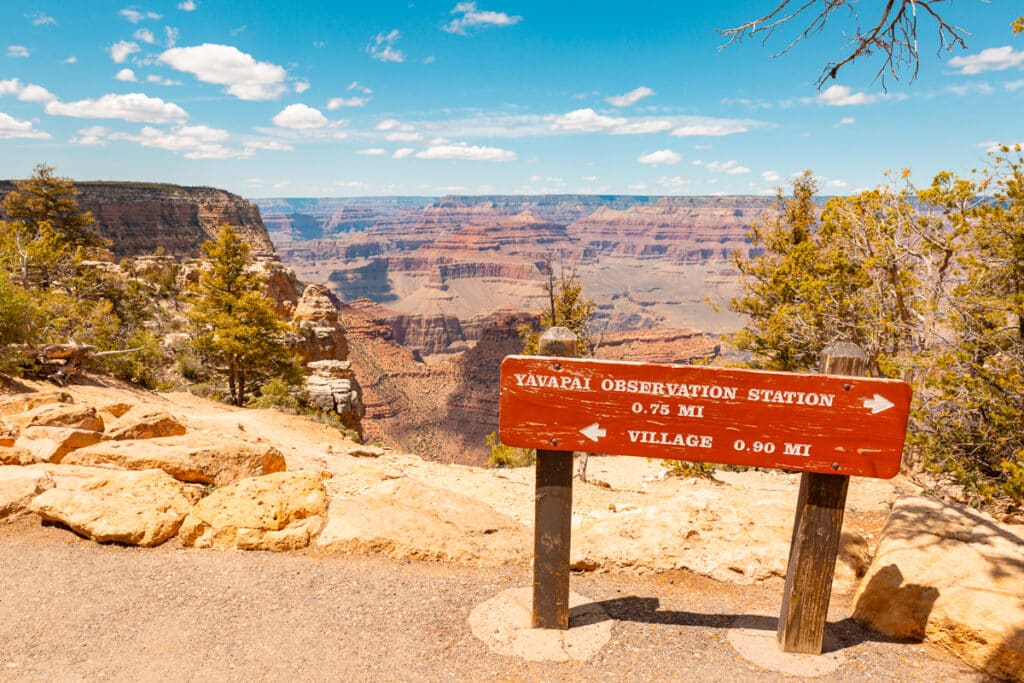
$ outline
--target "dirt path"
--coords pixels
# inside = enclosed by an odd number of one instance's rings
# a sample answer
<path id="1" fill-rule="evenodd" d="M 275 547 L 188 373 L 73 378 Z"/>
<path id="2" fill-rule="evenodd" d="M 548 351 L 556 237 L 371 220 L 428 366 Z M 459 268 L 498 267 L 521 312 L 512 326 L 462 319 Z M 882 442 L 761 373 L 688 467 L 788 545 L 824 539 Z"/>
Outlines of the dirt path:
<path id="1" fill-rule="evenodd" d="M 613 620 L 611 641 L 587 663 L 533 663 L 492 653 L 470 630 L 466 619 L 473 608 L 509 587 L 530 585 L 528 565 L 489 569 L 387 560 L 379 557 L 196 551 L 182 548 L 175 542 L 150 550 L 96 544 L 29 518 L 0 526 L 0 681 L 144 680 L 519 681 L 780 681 L 797 679 L 762 669 L 741 657 L 729 642 L 729 631 L 737 617 L 766 630 L 774 630 L 779 598 L 779 587 L 737 587 L 682 573 L 643 577 L 628 575 L 573 576 L 572 589 L 599 602 Z M 819 681 L 987 681 L 942 652 L 922 645 L 887 642 L 844 618 L 850 608 L 844 600 L 834 600 L 830 634 L 843 652 L 844 666 Z"/>

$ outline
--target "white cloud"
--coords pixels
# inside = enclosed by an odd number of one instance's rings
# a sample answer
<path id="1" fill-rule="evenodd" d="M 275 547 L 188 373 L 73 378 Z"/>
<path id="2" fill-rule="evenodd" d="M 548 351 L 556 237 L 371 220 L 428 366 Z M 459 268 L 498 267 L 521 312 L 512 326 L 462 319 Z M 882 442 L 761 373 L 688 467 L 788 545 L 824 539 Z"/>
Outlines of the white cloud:
<path id="1" fill-rule="evenodd" d="M 124 68 L 119 71 L 115 76 L 117 80 L 125 82 L 136 82 L 137 78 L 133 70 L 129 68 Z"/>
<path id="2" fill-rule="evenodd" d="M 827 106 L 846 106 L 870 104 L 878 100 L 880 96 L 876 94 L 868 94 L 863 92 L 853 93 L 849 87 L 837 84 L 829 87 L 817 95 L 816 101 Z"/>
<path id="3" fill-rule="evenodd" d="M 626 187 L 631 191 L 638 192 L 644 192 L 648 189 L 646 184 L 642 183 L 637 183 L 635 184 L 631 184 Z"/>
<path id="4" fill-rule="evenodd" d="M 155 44 L 155 36 L 149 29 L 141 28 L 136 31 L 132 37 L 141 42 L 149 44 Z"/>
<path id="5" fill-rule="evenodd" d="M 768 170 L 770 171 L 765 171 L 760 174 L 761 178 L 767 182 L 775 182 L 780 181 L 781 177 L 778 172 L 773 170 Z"/>
<path id="6" fill-rule="evenodd" d="M 424 58 L 423 57 L 422 63 L 427 65 L 432 64 L 436 61 L 436 57 L 432 55 L 430 55 Z"/>
<path id="7" fill-rule="evenodd" d="M 273 123 L 278 127 L 296 130 L 305 130 L 321 128 L 328 124 L 326 117 L 318 110 L 303 104 L 293 104 L 288 106 L 272 118 Z"/>
<path id="8" fill-rule="evenodd" d="M 669 149 L 665 149 L 641 155 L 636 159 L 640 163 L 654 166 L 661 165 L 671 165 L 678 164 L 682 159 L 681 155 Z"/>
<path id="9" fill-rule="evenodd" d="M 20 120 L 16 119 L 5 113 L 0 112 L 0 139 L 48 139 L 52 137 L 49 134 L 43 131 L 34 130 L 32 121 Z"/>
<path id="10" fill-rule="evenodd" d="M 401 50 L 394 49 L 394 44 L 400 37 L 400 32 L 396 29 L 386 34 L 382 32 L 377 34 L 371 43 L 367 45 L 366 50 L 370 55 L 374 59 L 385 62 L 401 63 L 405 61 L 404 55 Z"/>
<path id="11" fill-rule="evenodd" d="M 146 147 L 160 149 L 180 154 L 190 159 L 212 159 L 249 158 L 258 150 L 289 151 L 294 147 L 276 140 L 251 140 L 243 142 L 240 146 L 230 146 L 231 135 L 228 131 L 201 125 L 197 126 L 178 125 L 169 130 L 163 130 L 149 126 L 144 127 L 137 133 L 117 132 L 98 126 L 82 129 L 71 139 L 72 143 L 83 145 L 101 145 L 111 141 L 127 141 Z"/>
<path id="12" fill-rule="evenodd" d="M 22 85 L 18 78 L 0 81 L 0 96 L 9 95 L 14 95 L 21 101 L 37 103 L 45 103 L 57 100 L 56 96 L 43 87 L 34 84 Z"/>
<path id="13" fill-rule="evenodd" d="M 286 90 L 284 83 L 287 72 L 280 66 L 266 62 L 258 62 L 250 55 L 232 46 L 206 43 L 198 46 L 168 49 L 159 56 L 159 61 L 180 71 L 192 73 L 199 81 L 226 86 L 226 92 L 242 100 L 266 100 L 275 99 Z"/>
<path id="14" fill-rule="evenodd" d="M 514 152 L 495 147 L 477 146 L 470 146 L 465 143 L 457 143 L 453 144 L 441 144 L 433 145 L 422 151 L 416 153 L 416 157 L 422 159 L 438 159 L 505 162 L 517 160 L 517 156 Z"/>
<path id="15" fill-rule="evenodd" d="M 182 11 L 189 12 L 195 11 L 197 8 L 197 3 L 193 0 L 184 0 L 178 3 L 177 8 Z"/>
<path id="16" fill-rule="evenodd" d="M 350 91 L 357 90 L 366 95 L 373 94 L 373 90 L 360 84 L 358 81 L 354 81 L 348 85 L 346 89 Z"/>
<path id="17" fill-rule="evenodd" d="M 166 102 L 159 98 L 151 98 L 139 92 L 121 95 L 107 94 L 96 100 L 83 100 L 67 103 L 56 101 L 49 102 L 45 108 L 47 114 L 80 118 L 110 118 L 133 122 L 160 123 L 188 119 L 187 113 L 176 104 Z"/>
<path id="18" fill-rule="evenodd" d="M 25 46 L 17 45 L 9 45 L 7 48 L 7 56 L 13 58 L 28 58 L 30 55 L 30 51 Z"/>
<path id="19" fill-rule="evenodd" d="M 104 126 L 93 126 L 78 130 L 76 135 L 69 139 L 69 143 L 90 146 L 107 144 L 106 137 L 111 133 Z"/>
<path id="20" fill-rule="evenodd" d="M 56 25 L 57 23 L 53 17 L 42 13 L 36 13 L 30 17 L 33 26 Z"/>
<path id="21" fill-rule="evenodd" d="M 64 60 L 64 63 L 69 64 L 73 64 L 77 63 L 78 60 L 76 56 L 70 56 Z"/>
<path id="22" fill-rule="evenodd" d="M 405 132 L 416 130 L 411 124 L 404 124 L 400 121 L 395 119 L 384 119 L 375 126 L 375 130 L 382 131 L 391 131 L 396 130 L 407 131 Z"/>
<path id="23" fill-rule="evenodd" d="M 1024 80 L 1019 80 L 1015 81 L 1007 82 L 1003 86 L 1009 91 L 1015 91 L 1019 89 L 1024 88 Z"/>
<path id="24" fill-rule="evenodd" d="M 598 132 L 625 125 L 629 120 L 623 118 L 609 117 L 597 113 L 591 108 L 584 108 L 558 116 L 551 116 L 547 117 L 551 122 L 551 127 L 555 130 L 571 132 Z"/>
<path id="25" fill-rule="evenodd" d="M 950 59 L 948 63 L 951 67 L 958 69 L 957 73 L 963 75 L 972 75 L 990 71 L 1001 71 L 1024 64 L 1024 51 L 1015 51 L 1012 46 L 1003 46 L 996 48 L 989 48 L 976 55 L 970 55 L 965 57 L 957 56 Z"/>
<path id="26" fill-rule="evenodd" d="M 334 186 L 355 190 L 365 190 L 369 187 L 367 183 L 360 181 L 337 181 Z"/>
<path id="27" fill-rule="evenodd" d="M 369 98 L 363 97 L 356 96 L 349 98 L 332 98 L 327 105 L 327 109 L 333 111 L 343 107 L 363 107 L 370 101 Z"/>
<path id="28" fill-rule="evenodd" d="M 415 150 L 413 148 L 406 147 L 400 148 L 394 151 L 392 155 L 392 159 L 403 159 L 408 157 L 412 155 Z"/>
<path id="29" fill-rule="evenodd" d="M 467 29 L 489 27 L 501 27 L 515 25 L 522 20 L 522 16 L 511 16 L 503 12 L 478 10 L 475 2 L 459 2 L 449 14 L 457 15 L 452 21 L 442 27 L 444 31 L 461 35 L 468 35 Z"/>
<path id="30" fill-rule="evenodd" d="M 139 45 L 134 42 L 121 40 L 117 42 L 109 48 L 109 52 L 113 61 L 118 64 L 124 63 L 129 56 L 140 51 Z"/>
<path id="31" fill-rule="evenodd" d="M 310 89 L 311 86 L 309 82 L 305 81 L 299 81 L 294 84 L 293 88 L 296 93 L 300 94 Z"/>
<path id="32" fill-rule="evenodd" d="M 945 91 L 958 96 L 962 97 L 970 95 L 992 95 L 996 90 L 989 84 L 984 81 L 979 83 L 972 83 L 960 85 L 956 85 L 948 86 Z"/>
<path id="33" fill-rule="evenodd" d="M 386 150 L 382 148 L 370 148 L 366 149 L 355 150 L 355 154 L 366 156 L 383 156 L 387 154 Z"/>
<path id="34" fill-rule="evenodd" d="M 843 180 L 839 179 L 830 180 L 826 183 L 826 187 L 833 188 L 843 188 L 848 187 L 849 183 Z"/>
<path id="35" fill-rule="evenodd" d="M 590 183 L 596 182 L 600 179 L 596 176 L 591 175 L 587 176 L 582 176 L 581 179 L 582 181 Z"/>
<path id="36" fill-rule="evenodd" d="M 712 161 L 705 164 L 706 168 L 712 172 L 733 175 L 746 174 L 751 172 L 751 169 L 740 165 L 734 160 L 730 160 L 723 162 Z"/>
<path id="37" fill-rule="evenodd" d="M 181 82 L 168 79 L 158 75 L 152 74 L 147 76 L 146 82 L 164 86 L 178 86 L 182 85 Z"/>
<path id="38" fill-rule="evenodd" d="M 697 122 L 684 125 L 673 130 L 670 135 L 678 137 L 699 136 L 723 136 L 748 132 L 749 128 L 746 124 L 735 121 L 711 121 L 707 122 Z"/>
<path id="39" fill-rule="evenodd" d="M 655 94 L 655 91 L 645 86 L 642 86 L 622 95 L 607 97 L 606 101 L 610 104 L 617 107 L 624 107 L 633 105 L 638 101 L 644 98 Z"/>
<path id="40" fill-rule="evenodd" d="M 839 122 L 833 126 L 837 128 L 845 126 L 852 125 L 857 122 L 854 117 L 842 117 Z"/>
<path id="41" fill-rule="evenodd" d="M 690 184 L 691 180 L 677 176 L 673 177 L 661 177 L 658 181 L 658 185 L 671 191 L 678 191 Z"/>
<path id="42" fill-rule="evenodd" d="M 385 137 L 386 140 L 392 142 L 415 142 L 423 140 L 423 136 L 419 133 L 413 132 L 408 132 L 397 131 L 389 133 Z"/>
<path id="43" fill-rule="evenodd" d="M 119 10 L 119 14 L 130 22 L 136 24 L 146 20 L 156 20 L 161 18 L 160 14 L 151 11 L 147 12 L 143 12 L 130 8 Z"/>
<path id="44" fill-rule="evenodd" d="M 675 125 L 671 121 L 665 120 L 652 119 L 646 120 L 632 121 L 611 129 L 610 133 L 614 135 L 631 135 L 648 134 L 667 131 Z"/>
<path id="45" fill-rule="evenodd" d="M 171 48 L 175 47 L 179 34 L 178 28 L 167 26 L 165 30 L 166 47 Z"/>

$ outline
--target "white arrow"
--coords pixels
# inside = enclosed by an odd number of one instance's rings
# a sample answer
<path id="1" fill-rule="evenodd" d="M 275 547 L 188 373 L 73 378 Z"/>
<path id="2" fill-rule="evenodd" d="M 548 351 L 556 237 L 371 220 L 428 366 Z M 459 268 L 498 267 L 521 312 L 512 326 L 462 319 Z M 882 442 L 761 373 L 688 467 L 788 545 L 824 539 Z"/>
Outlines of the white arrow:
<path id="1" fill-rule="evenodd" d="M 889 409 L 895 406 L 895 404 L 884 397 L 876 393 L 871 399 L 866 398 L 862 398 L 863 406 L 871 409 L 871 414 L 876 414 Z"/>
<path id="2" fill-rule="evenodd" d="M 607 430 L 600 428 L 599 423 L 594 423 L 578 431 L 595 443 L 601 438 L 607 436 Z"/>

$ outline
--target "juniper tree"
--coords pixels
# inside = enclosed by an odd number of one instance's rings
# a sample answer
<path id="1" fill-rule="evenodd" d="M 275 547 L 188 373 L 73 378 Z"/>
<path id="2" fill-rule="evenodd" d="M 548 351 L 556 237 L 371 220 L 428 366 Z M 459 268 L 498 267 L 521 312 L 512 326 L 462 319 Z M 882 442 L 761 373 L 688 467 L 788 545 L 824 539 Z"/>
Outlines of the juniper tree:
<path id="1" fill-rule="evenodd" d="M 216 238 L 203 244 L 202 249 L 209 266 L 201 272 L 198 284 L 193 291 L 194 298 L 189 317 L 193 332 L 193 347 L 227 380 L 230 400 L 234 405 L 244 405 L 248 395 L 273 376 L 284 376 L 294 379 L 298 371 L 295 356 L 283 340 L 288 327 L 277 316 L 270 301 L 265 294 L 265 285 L 261 276 L 252 270 L 249 245 L 228 225 L 223 225 Z"/>

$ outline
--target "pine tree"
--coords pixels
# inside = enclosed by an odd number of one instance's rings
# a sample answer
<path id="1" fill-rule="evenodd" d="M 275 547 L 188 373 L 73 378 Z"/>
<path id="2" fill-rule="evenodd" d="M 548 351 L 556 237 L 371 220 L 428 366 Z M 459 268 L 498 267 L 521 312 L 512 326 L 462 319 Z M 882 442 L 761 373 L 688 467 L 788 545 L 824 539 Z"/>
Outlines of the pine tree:
<path id="1" fill-rule="evenodd" d="M 78 193 L 71 179 L 56 176 L 52 167 L 38 163 L 31 178 L 14 182 L 15 189 L 7 194 L 0 203 L 0 213 L 6 217 L 0 232 L 0 262 L 16 276 L 25 291 L 35 284 L 47 290 L 55 279 L 68 276 L 84 255 L 93 249 L 105 247 L 108 243 L 93 230 L 94 221 L 90 213 L 81 211 L 76 198 Z"/>
<path id="2" fill-rule="evenodd" d="M 282 340 L 288 326 L 279 319 L 264 292 L 265 288 L 262 278 L 250 269 L 249 245 L 230 226 L 224 225 L 215 240 L 204 243 L 202 248 L 210 267 L 202 272 L 198 285 L 193 293 L 195 297 L 189 316 L 194 336 L 193 344 L 198 353 L 214 365 L 217 371 L 227 378 L 230 401 L 235 405 L 244 405 L 248 396 L 272 376 L 285 376 L 294 379 L 298 371 L 294 355 Z"/>
<path id="3" fill-rule="evenodd" d="M 540 335 L 546 329 L 556 326 L 566 327 L 577 335 L 577 351 L 579 356 L 590 356 L 594 353 L 597 343 L 590 331 L 590 322 L 596 307 L 595 302 L 584 296 L 583 288 L 575 268 L 567 272 L 563 264 L 560 276 L 556 277 L 551 259 L 547 257 L 543 266 L 547 279 L 544 285 L 548 300 L 548 306 L 540 313 L 540 332 L 527 325 L 520 326 L 519 333 L 524 345 L 523 353 L 527 355 L 537 355 Z"/>

